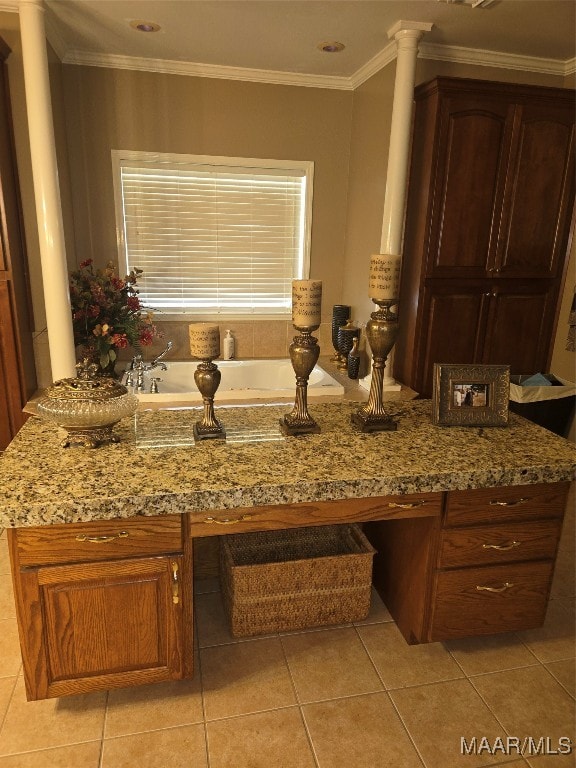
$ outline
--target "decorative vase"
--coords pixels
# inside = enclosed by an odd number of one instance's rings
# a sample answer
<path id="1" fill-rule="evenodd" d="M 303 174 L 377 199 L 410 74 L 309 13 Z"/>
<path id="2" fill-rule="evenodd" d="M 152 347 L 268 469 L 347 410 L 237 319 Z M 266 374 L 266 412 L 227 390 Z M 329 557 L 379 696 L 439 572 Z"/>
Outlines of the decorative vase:
<path id="1" fill-rule="evenodd" d="M 114 425 L 123 418 L 134 413 L 138 404 L 138 398 L 127 391 L 125 387 L 115 382 L 111 378 L 98 375 L 97 366 L 86 359 L 77 365 L 78 377 L 59 380 L 46 390 L 45 394 L 37 403 L 38 416 L 54 423 L 66 430 L 67 436 L 61 443 L 62 447 L 77 445 L 93 448 L 108 442 L 118 442 L 119 438 L 113 432 Z"/>

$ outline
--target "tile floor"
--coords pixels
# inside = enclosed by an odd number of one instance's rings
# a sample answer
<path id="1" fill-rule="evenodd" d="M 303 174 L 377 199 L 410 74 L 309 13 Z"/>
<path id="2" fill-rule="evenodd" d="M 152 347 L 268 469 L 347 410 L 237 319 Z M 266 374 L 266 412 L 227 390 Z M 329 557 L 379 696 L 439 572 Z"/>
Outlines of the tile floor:
<path id="1" fill-rule="evenodd" d="M 510 768 L 568 768 L 576 765 L 576 755 L 520 755 L 503 753 L 506 737 L 549 737 L 548 748 L 558 747 L 560 737 L 569 737 L 575 745 L 575 514 L 572 500 L 564 529 L 547 620 L 542 629 L 461 641 L 408 647 L 376 594 L 368 620 L 357 624 L 239 641 L 229 636 L 215 580 L 202 581 L 196 597 L 197 627 L 197 673 L 193 680 L 29 703 L 25 702 L 5 535 L 0 534 L 0 768 L 262 768 L 477 768 L 504 764 Z M 477 753 L 463 754 L 472 744 L 476 736 Z"/>

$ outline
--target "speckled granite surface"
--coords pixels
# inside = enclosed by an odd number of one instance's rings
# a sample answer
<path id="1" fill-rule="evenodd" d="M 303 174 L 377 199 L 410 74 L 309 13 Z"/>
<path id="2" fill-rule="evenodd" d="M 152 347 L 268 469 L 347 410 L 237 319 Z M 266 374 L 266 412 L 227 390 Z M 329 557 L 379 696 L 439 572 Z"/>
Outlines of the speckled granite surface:
<path id="1" fill-rule="evenodd" d="M 192 442 L 192 425 L 201 415 L 200 409 L 146 411 L 124 420 L 115 429 L 122 442 L 97 448 L 60 448 L 61 430 L 36 418 L 30 418 L 0 460 L 0 526 L 23 526 L 187 512 L 358 497 L 571 480 L 576 477 L 576 452 L 572 444 L 511 413 L 508 428 L 437 427 L 431 423 L 431 401 L 391 402 L 385 407 L 398 423 L 398 431 L 363 434 L 350 424 L 350 415 L 359 405 L 348 402 L 308 406 L 322 430 L 320 434 L 286 438 L 279 432 L 278 421 L 292 406 L 220 407 L 216 410 L 227 431 L 227 441 Z"/>

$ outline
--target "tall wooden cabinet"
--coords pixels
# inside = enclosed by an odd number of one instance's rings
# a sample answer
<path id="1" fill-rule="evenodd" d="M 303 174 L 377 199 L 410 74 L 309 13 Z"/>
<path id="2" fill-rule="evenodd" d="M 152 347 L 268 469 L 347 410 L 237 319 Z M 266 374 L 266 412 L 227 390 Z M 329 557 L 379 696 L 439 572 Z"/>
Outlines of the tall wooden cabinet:
<path id="1" fill-rule="evenodd" d="M 416 89 L 412 155 L 406 221 L 401 296 L 401 324 L 395 352 L 394 376 L 426 397 L 431 395 L 433 363 L 478 363 L 511 364 L 511 373 L 526 374 L 548 370 L 560 291 L 569 246 L 575 188 L 574 151 L 575 93 L 568 89 L 533 87 L 451 78 L 438 78 Z"/>
<path id="2" fill-rule="evenodd" d="M 7 71 L 5 62 L 11 50 L 0 37 L 0 451 L 4 449 L 25 421 L 26 416 L 22 412 L 23 407 L 36 388 L 36 380 L 31 328 L 29 293 L 27 279 L 26 255 L 21 215 L 19 188 L 14 155 L 14 147 Z"/>

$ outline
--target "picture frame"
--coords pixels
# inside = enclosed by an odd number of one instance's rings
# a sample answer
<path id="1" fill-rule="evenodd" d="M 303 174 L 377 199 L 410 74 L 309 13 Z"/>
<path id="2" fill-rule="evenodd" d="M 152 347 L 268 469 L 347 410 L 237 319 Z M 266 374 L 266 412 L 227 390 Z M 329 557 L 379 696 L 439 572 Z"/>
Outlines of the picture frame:
<path id="1" fill-rule="evenodd" d="M 509 412 L 510 365 L 460 365 L 435 363 L 434 368 L 433 397 L 432 415 L 434 424 L 444 426 L 494 427 L 507 425 Z"/>

